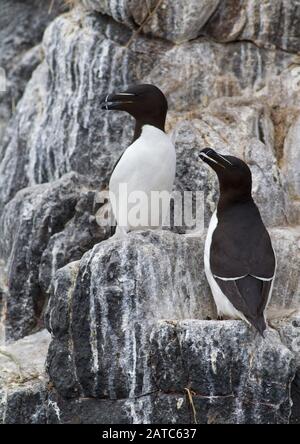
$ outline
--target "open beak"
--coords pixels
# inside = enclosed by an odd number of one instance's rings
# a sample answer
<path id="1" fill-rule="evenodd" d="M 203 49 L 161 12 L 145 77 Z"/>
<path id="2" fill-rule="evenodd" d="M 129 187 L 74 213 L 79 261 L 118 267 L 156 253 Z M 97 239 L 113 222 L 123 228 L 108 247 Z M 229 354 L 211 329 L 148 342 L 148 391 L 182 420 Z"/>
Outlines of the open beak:
<path id="1" fill-rule="evenodd" d="M 129 104 L 134 103 L 134 99 L 137 95 L 133 93 L 124 91 L 126 92 L 122 92 L 114 94 L 109 94 L 105 96 L 102 97 L 101 102 L 101 109 L 104 110 L 122 110 L 123 106 Z"/>
<path id="2" fill-rule="evenodd" d="M 230 166 L 233 166 L 231 162 L 223 156 L 218 153 L 212 149 L 210 148 L 204 148 L 199 154 L 199 155 L 203 161 L 207 163 L 213 168 L 216 164 L 217 165 L 223 168 L 226 168 Z"/>

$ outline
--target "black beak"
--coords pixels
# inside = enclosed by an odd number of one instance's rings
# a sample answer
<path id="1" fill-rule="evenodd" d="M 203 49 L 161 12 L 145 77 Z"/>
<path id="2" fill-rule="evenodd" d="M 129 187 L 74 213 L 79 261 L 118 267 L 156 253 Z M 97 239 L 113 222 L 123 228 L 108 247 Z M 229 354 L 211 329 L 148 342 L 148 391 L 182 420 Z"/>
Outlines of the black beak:
<path id="1" fill-rule="evenodd" d="M 134 99 L 135 99 L 137 95 L 128 91 L 118 93 L 114 94 L 109 94 L 101 98 L 101 109 L 104 110 L 123 110 L 124 105 L 128 105 L 132 103 L 134 103 Z"/>
<path id="2" fill-rule="evenodd" d="M 223 168 L 228 168 L 229 166 L 233 166 L 231 162 L 224 156 L 221 155 L 212 149 L 210 148 L 204 148 L 199 154 L 199 155 L 204 162 L 208 164 L 213 168 L 217 165 Z"/>

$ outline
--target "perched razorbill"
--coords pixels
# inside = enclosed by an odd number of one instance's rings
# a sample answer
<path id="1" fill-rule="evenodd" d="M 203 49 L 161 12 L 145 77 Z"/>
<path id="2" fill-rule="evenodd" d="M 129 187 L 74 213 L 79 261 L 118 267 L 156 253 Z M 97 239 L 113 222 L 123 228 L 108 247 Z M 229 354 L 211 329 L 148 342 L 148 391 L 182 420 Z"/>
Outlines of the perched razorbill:
<path id="1" fill-rule="evenodd" d="M 152 85 L 136 85 L 124 91 L 104 97 L 102 103 L 102 109 L 125 111 L 135 118 L 136 122 L 133 142 L 124 152 L 116 164 L 112 173 L 109 184 L 109 194 L 113 212 L 118 224 L 115 236 L 124 236 L 128 231 L 152 228 L 160 228 L 163 223 L 168 211 L 168 205 L 161 207 L 151 204 L 151 191 L 171 194 L 175 177 L 176 163 L 176 155 L 174 146 L 165 131 L 165 123 L 168 107 L 167 101 L 163 93 L 156 87 Z M 137 214 L 144 217 L 142 223 L 138 224 L 132 223 L 131 217 Z M 138 195 L 142 192 L 143 196 Z"/>
<path id="2" fill-rule="evenodd" d="M 261 218 L 260 213 L 252 197 L 252 177 L 249 167 L 241 160 L 232 156 L 223 156 L 209 148 L 200 151 L 200 158 L 215 171 L 219 179 L 220 195 L 216 212 L 212 216 L 208 231 L 205 248 L 205 271 L 217 308 L 219 317 L 225 316 L 234 319 L 242 319 L 254 326 L 263 337 L 266 327 L 266 320 L 265 311 L 270 300 L 276 271 L 276 259 L 269 235 Z"/>

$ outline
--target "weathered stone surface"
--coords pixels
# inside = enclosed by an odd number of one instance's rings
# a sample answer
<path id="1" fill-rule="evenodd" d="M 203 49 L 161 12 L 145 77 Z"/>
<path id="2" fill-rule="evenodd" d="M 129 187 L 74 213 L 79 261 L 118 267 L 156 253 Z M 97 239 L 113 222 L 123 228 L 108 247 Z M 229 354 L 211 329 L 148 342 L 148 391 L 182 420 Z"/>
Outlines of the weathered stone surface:
<path id="1" fill-rule="evenodd" d="M 46 408 L 47 414 L 47 423 L 52 424 L 62 423 L 67 424 L 81 423 L 86 424 L 186 424 L 193 423 L 191 408 L 186 398 L 186 394 L 170 394 L 166 395 L 157 393 L 136 399 L 128 400 L 115 400 L 84 398 L 80 398 L 75 400 L 68 400 L 61 398 L 54 390 L 50 394 Z"/>
<path id="2" fill-rule="evenodd" d="M 228 0 L 219 2 L 219 7 L 215 14 L 208 23 L 205 30 L 210 36 L 221 42 L 229 42 L 233 40 L 250 40 L 259 46 L 264 46 L 270 48 L 274 47 L 281 48 L 288 51 L 298 53 L 299 49 L 300 35 L 299 31 L 300 17 L 299 5 L 297 0 L 275 0 L 271 1 L 249 0 L 245 1 L 239 0 Z"/>
<path id="3" fill-rule="evenodd" d="M 289 395 L 291 383 L 295 373 L 295 364 L 294 355 L 282 344 L 278 333 L 270 330 L 267 334 L 265 341 L 261 338 L 241 321 L 193 321 L 171 322 L 165 321 L 157 326 L 152 333 L 151 363 L 157 388 L 167 393 L 172 392 L 183 392 L 187 387 L 193 395 L 197 417 L 197 407 L 201 408 L 198 423 L 245 423 L 284 423 L 288 422 L 291 411 L 291 407 Z M 203 409 L 203 403 L 208 405 Z"/>
<path id="4" fill-rule="evenodd" d="M 274 321 L 274 326 L 278 331 L 282 340 L 283 344 L 291 350 L 294 355 L 298 370 L 292 382 L 291 391 L 292 407 L 292 411 L 290 421 L 291 423 L 300 424 L 300 318 L 299 314 L 295 314 L 288 319 L 285 319 L 284 322 Z"/>
<path id="5" fill-rule="evenodd" d="M 72 260 L 80 258 L 84 252 L 90 249 L 93 245 L 106 237 L 106 231 L 97 225 L 93 216 L 94 192 L 89 190 L 88 182 L 85 178 L 74 173 L 70 173 L 55 182 L 29 187 L 21 191 L 6 206 L 0 221 L 2 237 L 0 241 L 0 253 L 5 262 L 6 268 L 7 291 L 6 298 L 6 329 L 7 339 L 18 339 L 29 333 L 42 322 L 43 310 L 52 277 L 57 269 Z"/>
<path id="6" fill-rule="evenodd" d="M 36 1 L 4 2 L 6 9 L 0 20 L 1 28 L 0 61 L 9 72 L 9 93 L 0 105 L 0 127 L 4 128 L 10 115 L 12 88 L 17 107 L 5 133 L 0 149 L 0 309 L 4 314 L 7 338 L 16 339 L 42 326 L 41 319 L 50 289 L 52 294 L 45 321 L 53 337 L 47 356 L 47 370 L 54 388 L 47 384 L 41 370 L 22 379 L 9 360 L 12 381 L 0 383 L 2 422 L 98 423 L 298 423 L 300 406 L 298 313 L 300 305 L 300 242 L 299 127 L 300 73 L 297 52 L 299 48 L 299 6 L 296 0 L 257 1 L 188 1 L 88 0 L 81 1 L 91 12 L 78 8 L 50 23 L 40 46 L 42 30 L 57 12 L 55 1 L 52 15 L 46 12 L 51 2 L 40 4 L 33 19 L 34 29 L 23 32 Z M 204 191 L 206 225 L 215 206 L 218 190 L 215 176 L 199 162 L 198 151 L 206 146 L 241 157 L 250 165 L 253 175 L 254 197 L 271 232 L 278 260 L 278 271 L 269 313 L 271 328 L 264 343 L 243 322 L 204 321 L 208 317 L 215 319 L 215 308 L 203 272 L 203 245 L 205 236 L 190 238 L 166 232 L 132 234 L 124 241 L 104 241 L 109 231 L 96 225 L 94 199 L 96 191 L 107 182 L 113 164 L 131 139 L 133 121 L 121 113 L 103 113 L 98 109 L 101 95 L 136 82 L 154 82 L 166 93 L 169 103 L 168 129 L 174 139 L 178 157 L 175 190 Z M 43 361 L 47 347 L 30 338 Z M 149 12 L 157 3 L 158 9 L 130 39 Z M 22 345 L 27 356 L 22 356 L 22 366 L 32 352 Z"/>
<path id="7" fill-rule="evenodd" d="M 0 261 L 0 347 L 4 341 L 5 336 L 4 331 L 4 307 L 6 298 L 7 290 L 7 285 L 5 267 L 5 262 L 1 260 Z"/>
<path id="8" fill-rule="evenodd" d="M 299 274 L 300 264 L 300 231 L 298 227 L 294 228 L 277 228 L 270 231 L 277 258 L 277 266 L 276 279 L 274 285 L 274 291 L 272 301 L 272 305 L 277 308 L 292 309 L 299 310 L 300 300 L 300 278 Z"/>
<path id="9" fill-rule="evenodd" d="M 132 418 L 126 400 L 109 400 L 86 398 L 82 398 L 71 400 L 67 400 L 59 396 L 55 391 L 51 391 L 47 403 L 47 424 L 56 424 L 60 423 L 65 424 L 127 424 L 132 423 Z"/>
<path id="10" fill-rule="evenodd" d="M 292 384 L 291 393 L 291 398 L 293 403 L 292 412 L 290 420 L 291 425 L 292 424 L 300 424 L 300 374 L 299 370 L 298 370 Z"/>
<path id="11" fill-rule="evenodd" d="M 290 415 L 289 389 L 295 370 L 295 361 L 293 353 L 280 342 L 278 333 L 270 330 L 265 341 L 258 337 L 242 321 L 226 321 L 222 322 L 194 320 L 178 322 L 162 321 L 155 325 L 151 337 L 151 359 L 154 384 L 154 391 L 139 398 L 113 400 L 78 397 L 74 399 L 63 398 L 57 392 L 46 385 L 43 369 L 44 360 L 50 336 L 44 331 L 21 340 L 3 350 L 8 356 L 1 355 L 1 401 L 0 405 L 1 421 L 5 423 L 41 423 L 126 424 L 130 423 L 159 424 L 254 423 L 287 423 Z M 184 366 L 184 380 L 177 377 Z"/>
<path id="12" fill-rule="evenodd" d="M 33 71 L 41 61 L 42 57 L 42 53 L 41 48 L 37 45 L 41 42 L 43 33 L 46 27 L 58 14 L 64 10 L 63 5 L 63 1 L 55 1 L 50 9 L 51 0 L 41 2 L 37 0 L 23 1 L 1 0 L 0 35 L 0 68 L 4 69 L 6 76 L 6 92 L 0 92 L 0 143 L 7 123 L 14 112 L 14 109 L 23 93 L 27 82 L 30 78 Z"/>
<path id="13" fill-rule="evenodd" d="M 112 400 L 81 397 L 72 400 L 63 398 L 55 391 L 51 391 L 48 398 L 47 419 L 48 423 L 88 423 L 111 424 L 117 423 L 172 424 L 227 424 L 257 423 L 272 424 L 288 423 L 291 413 L 290 390 L 296 367 L 294 354 L 280 341 L 279 334 L 274 330 L 269 330 L 264 341 L 241 321 L 194 321 L 162 321 L 155 325 L 152 331 L 150 351 L 153 392 L 139 398 Z"/>
<path id="14" fill-rule="evenodd" d="M 50 377 L 60 395 L 66 398 L 87 397 L 118 399 L 140 396 L 153 390 L 156 383 L 150 369 L 153 362 L 149 357 L 149 333 L 158 319 L 174 320 L 215 318 L 215 308 L 203 272 L 203 254 L 204 236 L 194 238 L 162 231 L 131 233 L 125 241 L 111 240 L 97 245 L 80 260 L 60 269 L 54 281 L 53 292 L 47 311 L 47 326 L 53 337 L 49 352 L 47 366 Z M 299 307 L 299 235 L 297 231 L 274 228 L 271 232 L 275 249 L 279 244 L 281 253 L 271 306 L 277 320 L 281 319 L 289 309 Z M 270 353 L 280 353 L 281 345 L 276 335 L 266 342 L 266 351 L 262 342 L 255 344 L 253 331 L 248 331 L 244 323 L 236 323 L 244 328 L 243 333 L 233 333 L 234 337 L 242 336 L 241 342 L 233 346 L 245 349 L 247 342 L 257 350 L 257 366 L 265 366 L 265 376 L 272 371 L 268 363 L 278 360 L 278 365 L 287 360 L 279 355 L 270 359 Z M 158 384 L 158 388 L 167 391 L 182 391 L 189 383 L 190 370 L 181 366 L 184 359 L 176 350 L 179 346 L 174 337 L 168 336 L 162 346 L 162 355 L 169 354 L 176 368 L 176 375 L 166 377 L 166 384 L 173 383 L 171 388 Z M 214 395 L 227 395 L 232 391 L 231 386 L 232 375 L 225 370 L 228 363 L 221 360 L 222 377 L 215 381 Z M 289 288 L 285 294 L 279 284 L 284 281 L 285 268 L 281 264 L 290 263 L 291 252 L 295 258 L 295 267 L 290 269 Z M 260 394 L 255 387 L 247 394 L 245 386 L 241 386 L 241 391 L 250 401 L 256 392 L 258 397 L 277 396 L 267 385 Z M 249 363 L 249 356 L 241 352 L 244 362 L 236 361 L 231 365 L 242 373 Z M 223 324 L 209 322 L 205 325 L 212 329 L 212 336 L 219 337 L 214 328 Z M 197 376 L 200 385 L 208 383 L 208 377 Z M 226 334 L 230 337 L 234 324 L 227 323 Z M 226 347 L 226 338 L 222 336 L 218 339 L 220 347 Z M 203 394 L 203 387 L 192 385 L 193 390 Z M 230 357 L 236 352 L 223 351 L 218 354 Z M 207 341 L 207 334 L 202 329 L 203 342 Z M 163 375 L 162 369 L 158 367 L 157 375 Z M 114 349 L 114 360 L 110 357 Z M 166 361 L 161 359 L 161 366 Z"/>
<path id="15" fill-rule="evenodd" d="M 241 95 L 244 91 L 262 89 L 268 78 L 278 75 L 292 63 L 292 56 L 285 52 L 260 50 L 248 41 L 224 46 L 202 39 L 182 45 L 174 46 L 166 42 L 152 40 L 139 36 L 130 49 L 125 46 L 130 33 L 126 28 L 99 14 L 85 14 L 76 10 L 58 18 L 48 27 L 43 42 L 45 59 L 35 71 L 22 99 L 10 124 L 3 142 L 0 170 L 0 202 L 6 202 L 14 196 L 17 191 L 26 186 L 54 180 L 73 170 L 90 177 L 97 185 L 108 179 L 112 167 L 119 155 L 129 143 L 132 136 L 132 121 L 129 117 L 120 113 L 106 113 L 99 111 L 99 101 L 103 94 L 137 81 L 155 83 L 167 94 L 171 110 L 190 111 L 205 106 L 214 99 L 226 95 Z"/>
<path id="16" fill-rule="evenodd" d="M 70 264 L 58 271 L 56 277 L 54 285 L 54 293 L 50 300 L 46 315 L 46 325 L 48 329 L 52 334 L 52 341 L 49 348 L 47 359 L 47 371 L 52 382 L 62 396 L 66 398 L 78 397 L 81 392 L 81 390 L 76 373 L 74 358 L 74 346 L 72 338 L 70 313 L 72 309 L 72 301 L 74 289 L 79 269 L 79 261 Z"/>
<path id="17" fill-rule="evenodd" d="M 12 389 L 2 392 L 2 389 L 0 392 L 0 424 L 42 424 L 46 423 L 45 399 L 47 394 L 45 388 L 45 384 L 38 381 L 25 383 Z"/>
<path id="18" fill-rule="evenodd" d="M 300 37 L 300 12 L 297 0 L 270 0 L 262 2 L 258 0 L 176 0 L 170 2 L 166 0 L 151 0 L 147 1 L 135 0 L 81 0 L 80 2 L 87 8 L 111 15 L 115 20 L 124 23 L 130 27 L 135 28 L 143 24 L 142 32 L 147 33 L 167 39 L 177 43 L 195 39 L 201 35 L 205 34 L 221 42 L 230 42 L 236 40 L 249 40 L 260 46 L 281 48 L 295 53 L 299 51 Z"/>
<path id="19" fill-rule="evenodd" d="M 108 118 L 99 109 L 99 100 L 106 91 L 118 84 L 126 84 L 137 79 L 129 73 L 128 63 L 133 64 L 133 60 L 120 45 L 124 39 L 118 25 L 107 24 L 108 19 L 97 17 L 78 17 L 68 18 L 62 15 L 47 29 L 44 39 L 44 48 L 46 60 L 38 67 L 28 85 L 3 144 L 3 152 L 0 177 L 2 201 L 6 202 L 20 189 L 26 186 L 58 179 L 64 174 L 74 170 L 97 179 L 99 185 L 111 166 L 110 158 L 114 150 L 113 142 L 120 144 L 123 131 L 120 127 L 110 139 L 105 147 L 102 143 L 101 134 L 106 133 L 108 128 Z M 111 82 L 110 72 L 112 59 L 116 66 L 123 66 L 113 84 Z M 105 36 L 106 32 L 112 33 L 114 40 L 108 40 Z M 114 119 L 119 119 L 125 127 L 123 118 L 115 115 Z M 141 60 L 146 60 L 142 53 Z M 69 55 L 69 61 L 65 64 Z M 62 46 L 58 45 L 58 40 Z"/>
<path id="20" fill-rule="evenodd" d="M 77 274 L 78 263 L 71 264 L 58 272 L 54 286 L 54 294 L 51 298 L 47 316 L 47 325 L 54 338 L 54 342 L 50 349 L 48 364 L 49 372 L 56 387 L 64 395 L 75 396 L 79 389 L 78 382 L 84 396 L 115 399 L 135 396 L 151 391 L 152 384 L 147 354 L 149 333 L 154 322 L 161 318 L 174 319 L 197 318 L 201 319 L 214 314 L 214 307 L 209 295 L 202 266 L 203 247 L 198 247 L 197 239 L 186 239 L 168 232 L 143 232 L 129 235 L 126 241 L 109 241 L 101 243 L 83 257 Z M 114 359 L 111 359 L 111 350 L 114 350 Z"/>
<path id="21" fill-rule="evenodd" d="M 46 418 L 45 404 L 46 394 L 46 378 L 44 372 L 44 364 L 50 340 L 50 334 L 45 330 L 20 340 L 9 346 L 1 346 L 0 353 L 0 423 L 11 424 L 45 423 Z"/>
<path id="22" fill-rule="evenodd" d="M 82 4 L 88 9 L 96 10 L 102 13 L 111 15 L 115 20 L 125 24 L 134 29 L 135 27 L 144 23 L 143 30 L 144 33 L 151 33 L 156 36 L 162 37 L 177 43 L 188 40 L 194 39 L 198 37 L 202 28 L 206 23 L 218 6 L 219 0 L 205 1 L 189 0 L 183 0 L 168 2 L 164 1 L 152 0 L 143 2 L 138 0 L 131 1 L 125 0 L 112 0 L 108 1 L 96 0 L 82 0 Z M 155 10 L 157 13 L 149 17 L 150 12 Z M 150 19 L 145 21 L 148 16 Z"/>
<path id="23" fill-rule="evenodd" d="M 293 208 L 290 210 L 293 212 L 292 217 L 296 224 L 300 219 L 300 155 L 299 151 L 300 139 L 300 116 L 298 115 L 294 122 L 290 127 L 286 138 L 283 152 L 282 165 L 283 165 L 282 170 L 286 181 L 288 192 L 295 202 Z"/>

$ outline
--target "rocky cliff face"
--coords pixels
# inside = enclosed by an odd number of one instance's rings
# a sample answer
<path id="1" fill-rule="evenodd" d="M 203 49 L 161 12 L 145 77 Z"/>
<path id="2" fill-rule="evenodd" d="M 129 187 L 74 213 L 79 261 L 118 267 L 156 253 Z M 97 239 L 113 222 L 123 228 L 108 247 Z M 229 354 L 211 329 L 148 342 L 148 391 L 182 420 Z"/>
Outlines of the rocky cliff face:
<path id="1" fill-rule="evenodd" d="M 300 172 L 300 64 L 300 8 L 295 0 L 250 1 L 78 0 L 67 13 L 59 2 L 38 4 L 1 0 L 0 64 L 6 71 L 8 88 L 0 97 L 0 289 L 3 339 L 0 354 L 3 366 L 0 372 L 0 416 L 3 423 L 90 423 L 280 423 L 299 422 L 300 396 Z M 264 341 L 241 321 L 216 321 L 214 304 L 203 272 L 203 248 L 205 233 L 194 238 L 168 231 L 130 234 L 126 241 L 109 241 L 109 229 L 97 225 L 97 192 L 107 183 L 112 166 L 131 139 L 133 123 L 128 115 L 101 112 L 99 105 L 101 95 L 134 82 L 152 82 L 167 94 L 170 109 L 167 125 L 176 147 L 178 160 L 175 190 L 203 190 L 206 225 L 215 206 L 218 191 L 215 177 L 197 161 L 197 151 L 208 145 L 243 158 L 249 165 L 253 174 L 254 196 L 272 236 L 278 259 L 278 273 L 269 312 L 270 326 Z M 29 362 L 25 350 L 40 350 L 39 359 Z M 51 344 L 43 328 L 45 315 L 47 328 L 51 334 Z M 47 377 L 42 367 L 47 355 Z"/>

